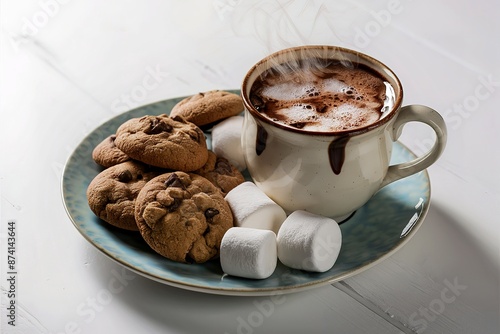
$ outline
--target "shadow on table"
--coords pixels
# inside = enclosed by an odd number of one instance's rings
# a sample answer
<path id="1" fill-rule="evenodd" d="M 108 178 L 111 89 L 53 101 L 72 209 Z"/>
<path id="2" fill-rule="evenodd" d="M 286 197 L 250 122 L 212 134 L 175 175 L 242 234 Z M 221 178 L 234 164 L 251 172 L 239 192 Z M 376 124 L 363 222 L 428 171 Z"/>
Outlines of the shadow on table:
<path id="1" fill-rule="evenodd" d="M 368 305 L 375 304 L 377 309 L 384 310 L 401 323 L 407 324 L 409 328 L 419 333 L 467 333 L 471 332 L 498 333 L 499 328 L 498 317 L 500 306 L 498 290 L 499 284 L 499 264 L 481 243 L 463 224 L 467 223 L 446 210 L 436 202 L 431 205 L 425 221 L 413 238 L 407 244 L 386 260 L 362 273 L 346 280 L 345 283 Z"/>
<path id="2" fill-rule="evenodd" d="M 412 240 L 388 260 L 381 263 L 357 276 L 349 279 L 350 284 L 358 282 L 360 288 L 373 299 L 378 300 L 377 294 L 381 291 L 388 293 L 392 283 L 396 292 L 398 284 L 415 288 L 429 281 L 438 283 L 444 279 L 453 280 L 454 275 L 460 275 L 460 281 L 470 287 L 470 291 L 465 291 L 460 303 L 448 307 L 447 312 L 453 312 L 453 308 L 466 307 L 486 308 L 487 313 L 498 307 L 498 294 L 491 294 L 490 288 L 498 288 L 497 264 L 487 257 L 482 249 L 453 216 L 434 203 L 430 208 L 425 222 Z M 306 319 L 297 316 L 296 311 L 301 309 L 302 303 L 312 290 L 281 296 L 243 297 L 218 295 L 195 292 L 169 286 L 133 273 L 107 258 L 103 258 L 107 264 L 96 269 L 96 279 L 109 280 L 110 269 L 116 272 L 126 272 L 127 277 L 133 277 L 125 290 L 113 296 L 148 320 L 153 328 L 160 328 L 177 333 L 258 333 L 265 332 L 265 326 L 261 326 L 265 319 L 276 327 L 275 321 L 287 319 L 296 324 L 298 331 L 304 330 L 302 323 L 307 323 Z M 377 292 L 376 281 L 381 271 L 391 272 L 391 267 L 422 266 L 422 277 L 410 278 L 411 271 L 400 273 L 380 284 L 387 287 Z M 266 313 L 271 313 L 279 307 L 280 311 L 287 313 L 268 321 Z M 483 313 L 488 323 L 483 323 L 484 328 L 497 326 Z M 288 324 L 288 333 L 295 333 L 291 330 Z M 248 322 L 254 322 L 257 326 L 253 326 Z M 428 298 L 433 296 L 431 291 Z M 440 325 L 438 321 L 433 325 Z"/>
<path id="3" fill-rule="evenodd" d="M 110 272 L 119 273 L 127 282 L 127 286 L 120 292 L 113 295 L 113 300 L 117 300 L 131 308 L 134 313 L 141 314 L 140 318 L 145 317 L 152 328 L 161 328 L 166 333 L 202 333 L 207 334 L 216 333 L 220 334 L 229 333 L 261 333 L 265 332 L 264 322 L 276 328 L 278 319 L 290 319 L 292 314 L 287 313 L 286 309 L 291 306 L 295 310 L 300 308 L 304 295 L 309 293 L 308 291 L 284 295 L 266 296 L 230 296 L 202 293 L 174 287 L 158 282 L 134 273 L 111 260 L 103 256 L 101 266 L 94 268 L 96 279 L 101 280 L 104 287 L 110 279 Z M 295 319 L 291 320 L 303 323 L 298 333 L 303 331 L 308 326 L 299 318 Z M 270 317 L 278 308 L 281 315 L 277 317 Z M 295 333 L 288 324 L 286 333 Z M 310 333 L 315 333 L 313 329 Z"/>

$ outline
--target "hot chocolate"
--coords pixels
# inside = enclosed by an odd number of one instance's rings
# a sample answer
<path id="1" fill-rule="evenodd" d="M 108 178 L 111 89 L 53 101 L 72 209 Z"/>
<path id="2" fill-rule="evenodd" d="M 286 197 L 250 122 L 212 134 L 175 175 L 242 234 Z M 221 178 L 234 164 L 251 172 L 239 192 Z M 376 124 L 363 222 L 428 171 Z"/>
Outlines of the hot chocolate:
<path id="1" fill-rule="evenodd" d="M 264 72 L 253 84 L 250 93 L 250 100 L 252 104 L 259 112 L 275 122 L 287 126 L 309 131 L 334 132 L 358 129 L 374 123 L 393 107 L 394 95 L 392 88 L 379 73 L 361 64 L 316 58 L 308 59 L 276 66 Z"/>
<path id="2" fill-rule="evenodd" d="M 403 91 L 400 80 L 392 70 L 376 59 L 359 52 L 335 46 L 321 45 L 308 45 L 281 50 L 262 59 L 250 68 L 243 80 L 241 89 L 245 110 L 245 118 L 242 129 L 241 144 L 248 172 L 256 185 L 288 214 L 300 210 L 333 218 L 340 222 L 364 205 L 379 189 L 393 182 L 422 171 L 436 161 L 444 148 L 446 141 L 446 126 L 441 116 L 433 109 L 420 105 L 409 105 L 402 107 Z M 430 126 L 436 134 L 435 143 L 427 153 L 415 159 L 390 165 L 393 146 L 409 122 L 419 122 Z"/>

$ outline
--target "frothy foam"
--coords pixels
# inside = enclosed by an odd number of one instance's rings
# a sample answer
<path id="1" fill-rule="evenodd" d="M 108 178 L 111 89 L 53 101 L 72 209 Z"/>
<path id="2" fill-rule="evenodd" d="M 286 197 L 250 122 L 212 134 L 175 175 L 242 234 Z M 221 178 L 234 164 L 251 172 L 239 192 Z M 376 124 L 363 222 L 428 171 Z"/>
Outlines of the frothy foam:
<path id="1" fill-rule="evenodd" d="M 286 70 L 273 68 L 265 72 L 253 85 L 250 94 L 250 99 L 255 108 L 264 115 L 276 122 L 289 126 L 310 131 L 332 132 L 356 129 L 372 124 L 382 117 L 383 111 L 392 109 L 393 97 L 388 94 L 390 86 L 376 73 L 360 65 L 356 65 L 347 67 L 339 63 L 326 62 L 321 60 L 303 61 L 295 68 L 286 67 Z M 322 68 L 319 64 L 326 64 Z"/>

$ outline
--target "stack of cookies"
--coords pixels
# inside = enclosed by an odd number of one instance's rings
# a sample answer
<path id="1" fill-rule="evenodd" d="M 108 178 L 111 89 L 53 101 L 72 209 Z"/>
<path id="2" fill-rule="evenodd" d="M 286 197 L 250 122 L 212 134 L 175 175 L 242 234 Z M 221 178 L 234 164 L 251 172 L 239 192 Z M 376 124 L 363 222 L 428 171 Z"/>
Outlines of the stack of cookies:
<path id="1" fill-rule="evenodd" d="M 116 227 L 139 232 L 148 245 L 155 251 L 165 257 L 178 262 L 199 263 L 218 257 L 222 237 L 229 228 L 233 227 L 233 216 L 230 208 L 224 197 L 233 188 L 244 182 L 244 177 L 228 160 L 207 149 L 204 132 L 200 128 L 206 129 L 222 120 L 239 114 L 244 108 L 240 96 L 228 92 L 216 90 L 191 96 L 179 102 L 168 115 L 148 115 L 126 121 L 112 134 L 95 147 L 91 158 L 105 169 L 93 179 L 87 188 L 87 197 L 90 208 L 99 218 Z"/>

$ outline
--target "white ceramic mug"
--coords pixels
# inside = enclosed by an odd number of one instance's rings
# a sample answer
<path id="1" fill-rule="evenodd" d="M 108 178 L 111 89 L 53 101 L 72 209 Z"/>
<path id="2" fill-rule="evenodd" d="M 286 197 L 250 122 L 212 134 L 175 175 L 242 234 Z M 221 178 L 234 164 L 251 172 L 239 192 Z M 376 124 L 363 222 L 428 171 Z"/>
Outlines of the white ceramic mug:
<path id="1" fill-rule="evenodd" d="M 380 189 L 390 183 L 423 170 L 432 164 L 438 159 L 445 147 L 447 135 L 445 123 L 439 113 L 429 107 L 418 105 L 411 105 L 402 107 L 403 91 L 400 81 L 393 71 L 379 61 L 367 55 L 348 49 L 332 46 L 303 46 L 280 51 L 266 57 L 251 68 L 245 77 L 242 86 L 242 96 L 245 107 L 245 117 L 242 136 L 242 143 L 248 170 L 256 185 L 289 213 L 299 209 L 341 220 L 362 206 Z M 394 107 L 376 122 L 362 128 L 338 132 L 316 132 L 284 126 L 273 121 L 257 111 L 250 101 L 250 90 L 257 77 L 272 66 L 287 62 L 291 55 L 298 58 L 317 57 L 339 60 L 366 65 L 381 75 L 394 88 Z M 393 143 L 398 139 L 405 124 L 413 121 L 421 122 L 430 126 L 436 132 L 436 140 L 432 148 L 424 155 L 411 161 L 389 166 Z"/>

